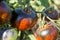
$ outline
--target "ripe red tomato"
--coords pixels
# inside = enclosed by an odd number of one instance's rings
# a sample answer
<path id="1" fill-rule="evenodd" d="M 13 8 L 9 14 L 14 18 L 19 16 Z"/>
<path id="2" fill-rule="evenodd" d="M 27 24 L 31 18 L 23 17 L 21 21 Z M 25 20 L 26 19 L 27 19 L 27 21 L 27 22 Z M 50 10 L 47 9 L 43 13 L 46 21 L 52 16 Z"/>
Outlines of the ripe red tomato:
<path id="1" fill-rule="evenodd" d="M 26 7 L 24 10 L 25 13 L 31 18 L 32 18 L 32 22 L 33 21 L 31 25 L 30 26 L 31 28 L 34 27 L 34 26 L 37 22 L 38 21 L 38 17 L 36 13 L 35 14 L 35 10 L 34 12 L 30 7 Z"/>
<path id="2" fill-rule="evenodd" d="M 38 28 L 34 33 L 35 38 L 36 36 L 36 40 L 56 40 L 57 39 L 58 31 L 56 27 L 53 27 L 55 26 L 51 23 L 47 23 L 47 24 L 43 26 L 45 27 L 38 27 Z"/>
<path id="3" fill-rule="evenodd" d="M 32 24 L 32 19 L 30 18 L 18 17 L 17 19 L 12 25 L 18 29 L 19 30 L 24 31 L 30 29 L 30 25 Z"/>
<path id="4" fill-rule="evenodd" d="M 20 8 L 17 9 L 12 11 L 12 17 L 11 22 L 12 26 L 18 29 L 19 30 L 24 31 L 32 28 L 37 22 L 38 18 L 35 14 L 34 12 L 29 14 L 28 14 L 23 10 Z M 33 14 L 33 15 L 32 16 L 32 14 Z"/>
<path id="5" fill-rule="evenodd" d="M 24 18 L 20 21 L 18 29 L 24 31 L 22 30 L 26 30 L 29 29 L 32 22 L 33 21 L 29 18 Z"/>
<path id="6" fill-rule="evenodd" d="M 4 24 L 8 21 L 10 20 L 11 16 L 9 6 L 3 1 L 1 1 L 0 6 L 0 24 Z"/>
<path id="7" fill-rule="evenodd" d="M 34 26 L 37 22 L 37 18 L 33 20 L 31 18 L 27 17 L 29 18 L 19 17 L 12 23 L 13 24 L 11 25 L 19 30 L 23 31 L 33 28 L 31 27 L 35 27 Z"/>

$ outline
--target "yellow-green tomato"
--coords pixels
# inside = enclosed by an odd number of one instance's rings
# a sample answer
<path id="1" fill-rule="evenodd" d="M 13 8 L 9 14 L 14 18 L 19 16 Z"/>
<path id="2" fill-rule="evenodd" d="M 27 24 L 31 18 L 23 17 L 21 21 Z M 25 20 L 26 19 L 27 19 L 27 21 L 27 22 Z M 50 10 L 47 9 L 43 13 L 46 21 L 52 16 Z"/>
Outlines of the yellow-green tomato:
<path id="1" fill-rule="evenodd" d="M 7 30 L 3 33 L 2 40 L 16 40 L 17 39 L 17 35 L 18 35 L 16 30 L 14 29 L 9 29 Z"/>

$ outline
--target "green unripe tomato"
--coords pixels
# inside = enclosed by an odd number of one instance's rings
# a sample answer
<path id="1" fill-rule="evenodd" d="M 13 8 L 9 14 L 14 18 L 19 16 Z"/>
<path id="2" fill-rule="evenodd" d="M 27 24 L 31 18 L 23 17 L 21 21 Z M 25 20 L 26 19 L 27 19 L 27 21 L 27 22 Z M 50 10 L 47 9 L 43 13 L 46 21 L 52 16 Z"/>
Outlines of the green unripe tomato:
<path id="1" fill-rule="evenodd" d="M 9 29 L 7 30 L 3 33 L 2 40 L 16 40 L 17 38 L 17 34 L 18 36 L 17 31 L 18 30 L 13 29 Z"/>

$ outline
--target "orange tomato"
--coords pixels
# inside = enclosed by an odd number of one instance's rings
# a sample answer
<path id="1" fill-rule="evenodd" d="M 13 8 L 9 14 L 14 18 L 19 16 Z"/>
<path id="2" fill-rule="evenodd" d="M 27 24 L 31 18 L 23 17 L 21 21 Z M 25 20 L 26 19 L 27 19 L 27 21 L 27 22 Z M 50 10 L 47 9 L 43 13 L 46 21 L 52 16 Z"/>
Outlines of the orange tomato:
<path id="1" fill-rule="evenodd" d="M 33 21 L 29 18 L 24 18 L 20 21 L 18 29 L 23 31 L 29 29 L 32 22 Z"/>
<path id="2" fill-rule="evenodd" d="M 56 40 L 57 39 L 58 31 L 57 29 L 52 23 L 48 22 L 45 26 L 44 24 L 44 27 L 38 27 L 38 28 L 34 33 L 34 37 L 35 35 L 36 40 Z"/>
<path id="3" fill-rule="evenodd" d="M 20 18 L 18 17 L 16 21 L 13 23 L 12 22 L 12 26 L 13 26 L 19 30 L 24 31 L 30 29 L 30 25 L 32 24 L 32 19 L 30 18 L 23 18 L 25 17 Z"/>
<path id="4" fill-rule="evenodd" d="M 9 7 L 3 0 L 0 4 L 0 24 L 4 24 L 8 21 L 9 21 L 11 17 L 10 11 L 11 10 L 6 7 Z"/>
<path id="5" fill-rule="evenodd" d="M 33 20 L 31 20 L 33 19 L 28 17 L 28 18 L 21 17 L 21 18 L 18 17 L 12 24 L 12 26 L 18 29 L 19 30 L 23 31 L 28 30 L 33 28 L 31 27 L 35 27 L 34 26 L 37 22 L 37 18 Z"/>
<path id="6" fill-rule="evenodd" d="M 23 31 L 31 29 L 33 26 L 34 28 L 34 26 L 37 22 L 38 18 L 36 14 L 35 13 L 35 12 L 28 11 L 31 12 L 29 13 L 28 13 L 23 10 L 19 8 L 17 9 L 12 11 L 12 16 L 13 14 L 11 21 L 12 26 L 18 29 L 19 30 Z M 29 10 L 25 10 L 27 11 Z"/>

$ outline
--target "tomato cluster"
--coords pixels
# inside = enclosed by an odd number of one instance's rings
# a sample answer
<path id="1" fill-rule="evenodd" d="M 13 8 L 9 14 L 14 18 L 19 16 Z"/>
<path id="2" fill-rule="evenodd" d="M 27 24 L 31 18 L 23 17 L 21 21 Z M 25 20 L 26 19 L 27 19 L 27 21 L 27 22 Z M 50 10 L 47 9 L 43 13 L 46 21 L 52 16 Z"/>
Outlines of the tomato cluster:
<path id="1" fill-rule="evenodd" d="M 7 5 L 5 1 L 0 1 L 0 24 L 6 24 L 4 23 L 10 22 L 12 27 L 14 28 L 18 28 L 17 29 L 22 31 L 29 30 L 34 27 L 35 23 L 36 24 L 38 20 L 38 18 L 36 14 L 32 9 L 28 7 L 23 10 L 20 8 L 14 9 L 11 14 L 10 10 L 11 11 L 9 6 Z M 58 32 L 57 28 L 52 24 L 54 23 L 48 22 L 47 24 L 42 27 L 38 27 L 38 28 L 35 32 L 34 30 L 34 35 L 36 38 L 36 40 L 56 40 Z M 57 10 L 51 10 L 53 11 L 47 10 L 45 12 L 47 16 L 53 20 L 58 20 L 58 14 Z M 50 20 L 45 17 L 46 22 L 47 21 L 51 21 Z M 2 33 L 5 31 L 3 28 Z M 42 16 L 43 18 L 43 13 Z M 1 30 L 0 29 L 0 31 L 1 31 Z M 10 31 L 10 30 L 9 29 L 9 31 Z M 16 33 L 16 35 L 17 35 L 17 34 Z M 13 38 L 12 37 L 12 39 L 13 39 Z"/>
<path id="2" fill-rule="evenodd" d="M 4 24 L 8 22 L 9 20 L 11 23 L 12 27 L 14 27 L 18 29 L 19 30 L 24 31 L 33 27 L 36 23 L 38 18 L 35 12 L 31 10 L 26 8 L 27 9 L 23 10 L 20 8 L 18 8 L 12 11 L 12 15 L 11 13 L 10 10 L 11 12 L 10 8 L 5 1 L 2 0 L 0 3 L 0 24 Z M 25 11 L 29 11 L 29 13 L 27 12 Z"/>

